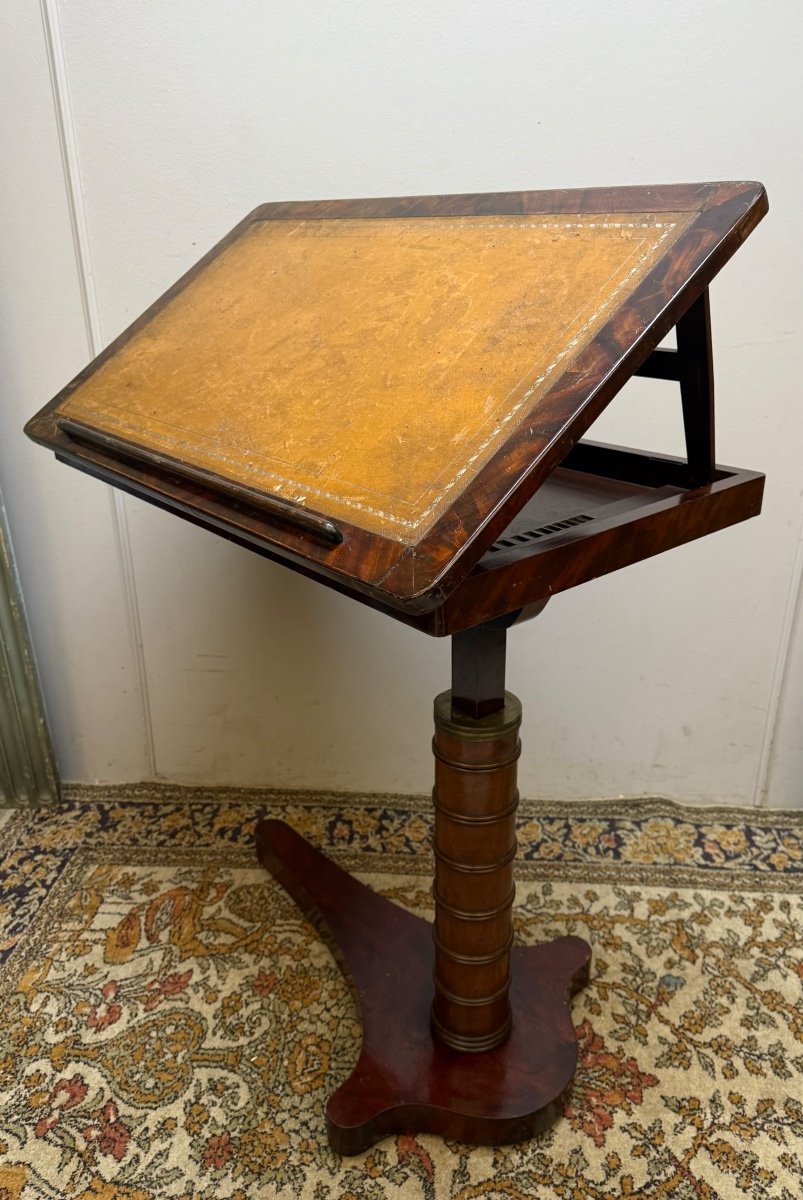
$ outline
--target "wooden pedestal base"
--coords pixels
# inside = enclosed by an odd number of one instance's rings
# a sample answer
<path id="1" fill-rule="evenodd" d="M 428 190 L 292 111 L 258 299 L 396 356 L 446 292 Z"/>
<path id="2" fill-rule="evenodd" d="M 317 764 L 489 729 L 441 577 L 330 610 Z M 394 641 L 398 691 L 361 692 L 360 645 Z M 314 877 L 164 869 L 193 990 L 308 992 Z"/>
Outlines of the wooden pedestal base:
<path id="1" fill-rule="evenodd" d="M 429 1132 L 476 1144 L 511 1143 L 532 1136 L 559 1116 L 575 1071 L 578 1050 L 567 999 L 586 982 L 591 948 L 578 937 L 565 937 L 536 947 L 513 947 L 510 998 L 513 1020 L 509 1037 L 494 1049 L 472 1054 L 452 1049 L 431 1032 L 434 950 L 431 926 L 368 889 L 320 853 L 282 821 L 260 821 L 255 834 L 259 858 L 318 928 L 356 992 L 363 1021 L 363 1047 L 354 1071 L 329 1100 L 327 1112 L 329 1139 L 334 1151 L 346 1155 L 361 1152 L 389 1133 Z"/>

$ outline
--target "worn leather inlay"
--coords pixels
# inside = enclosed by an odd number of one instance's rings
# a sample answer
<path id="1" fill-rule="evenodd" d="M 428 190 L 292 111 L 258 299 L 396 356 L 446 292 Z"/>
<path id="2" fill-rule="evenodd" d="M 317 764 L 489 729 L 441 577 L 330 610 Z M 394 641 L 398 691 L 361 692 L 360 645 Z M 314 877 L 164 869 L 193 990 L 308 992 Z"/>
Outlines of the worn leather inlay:
<path id="1" fill-rule="evenodd" d="M 62 410 L 66 415 L 242 484 L 246 484 L 407 544 L 415 544 L 528 414 L 684 229 L 691 213 L 256 221 L 75 390 Z"/>

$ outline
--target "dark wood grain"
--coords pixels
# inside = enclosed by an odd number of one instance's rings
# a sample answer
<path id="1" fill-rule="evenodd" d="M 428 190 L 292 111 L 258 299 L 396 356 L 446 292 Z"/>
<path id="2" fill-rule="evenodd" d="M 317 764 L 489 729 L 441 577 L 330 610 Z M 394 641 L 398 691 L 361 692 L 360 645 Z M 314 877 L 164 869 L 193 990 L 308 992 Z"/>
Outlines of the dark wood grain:
<path id="1" fill-rule="evenodd" d="M 709 294 L 707 288 L 677 323 L 677 357 L 681 369 L 679 379 L 688 465 L 688 479 L 690 488 L 710 483 L 715 474 L 715 420 L 714 383 Z"/>
<path id="2" fill-rule="evenodd" d="M 435 785 L 433 798 L 435 809 L 435 994 L 432 1012 L 433 1030 L 451 1048 L 475 1053 L 494 1048 L 509 1036 L 512 1018 L 510 1003 L 510 956 L 513 939 L 512 909 L 514 894 L 513 864 L 516 852 L 515 817 L 518 800 L 516 781 L 520 745 L 521 704 L 511 693 L 504 694 L 502 707 L 484 717 L 472 718 L 454 708 L 451 690 L 435 700 Z"/>
<path id="3" fill-rule="evenodd" d="M 675 457 L 583 442 L 577 445 L 565 461 L 594 479 L 599 471 L 614 479 L 619 471 L 623 485 L 635 480 L 644 489 L 639 502 L 626 513 L 601 518 L 570 531 L 521 548 L 513 559 L 486 556 L 436 610 L 421 613 L 400 607 L 357 585 L 356 581 L 310 565 L 301 554 L 279 553 L 260 536 L 258 518 L 248 511 L 236 511 L 210 490 L 201 497 L 188 483 L 173 484 L 131 464 L 105 464 L 100 457 L 78 460 L 60 451 L 58 457 L 86 473 L 223 537 L 227 540 L 326 585 L 431 636 L 442 637 L 472 627 L 593 579 L 755 516 L 760 512 L 765 477 L 757 472 L 719 465 L 713 483 L 693 490 L 687 487 L 687 463 Z M 387 542 L 387 566 L 395 559 L 397 549 Z M 662 488 L 667 481 L 675 488 L 670 496 Z M 619 531 L 628 528 L 621 543 Z"/>
<path id="4" fill-rule="evenodd" d="M 417 627 L 440 637 L 518 609 L 759 514 L 765 481 L 762 474 L 719 467 L 719 477 L 710 484 L 695 489 L 655 489 L 657 494 L 644 493 L 642 504 L 606 516 L 603 508 L 596 519 L 523 550 L 519 555 L 502 562 L 488 554 L 425 625 L 420 621 Z M 662 456 L 664 465 L 675 465 L 682 479 L 688 470 L 685 461 Z M 656 456 L 637 456 L 620 450 L 621 457 L 640 459 L 645 464 Z M 617 460 L 617 451 L 604 447 Z M 623 473 L 627 470 L 626 462 L 619 461 Z"/>
<path id="5" fill-rule="evenodd" d="M 413 198 L 273 204 L 257 209 L 116 340 L 25 427 L 31 437 L 55 450 L 60 458 L 161 505 L 322 577 L 407 614 L 424 614 L 440 607 L 592 422 L 694 302 L 767 210 L 766 195 L 758 183 L 734 183 Z M 254 221 L 341 218 L 587 213 L 680 211 L 693 214 L 689 225 L 636 291 L 623 304 L 500 449 L 417 545 L 409 547 L 342 522 L 342 544 L 329 546 L 255 515 L 214 487 L 194 485 L 156 468 L 139 469 L 77 442 L 58 428 L 58 410 L 83 379 L 107 359 Z"/>
<path id="6" fill-rule="evenodd" d="M 356 1068 L 329 1099 L 326 1112 L 329 1141 L 338 1154 L 358 1154 L 389 1134 L 427 1132 L 474 1144 L 497 1144 L 523 1140 L 542 1130 L 562 1114 L 576 1068 L 578 1047 L 567 1000 L 587 979 L 590 949 L 582 939 L 567 936 L 536 947 L 513 947 L 510 1000 L 513 1016 L 510 1035 L 500 1047 L 475 1054 L 456 1052 L 429 1031 L 434 955 L 431 927 L 349 876 L 281 821 L 260 821 L 256 833 L 259 858 L 318 928 L 352 986 L 361 1010 L 364 1037 Z"/>
<path id="7" fill-rule="evenodd" d="M 451 703 L 455 709 L 475 719 L 486 716 L 503 708 L 505 699 L 506 639 L 506 627 L 501 623 L 479 625 L 459 633 L 452 638 L 452 674 Z"/>
<path id="8" fill-rule="evenodd" d="M 163 453 L 157 454 L 117 435 L 111 436 L 70 418 L 60 418 L 57 425 L 72 441 L 84 446 L 84 450 L 97 450 L 120 462 L 143 465 L 153 473 L 188 481 L 218 494 L 225 500 L 233 501 L 245 512 L 252 510 L 262 513 L 271 524 L 285 524 L 303 531 L 305 536 L 329 544 L 340 544 L 344 538 L 336 524 L 306 507 L 293 504 L 277 496 L 214 476 L 209 471 L 184 462 L 180 462 Z"/>

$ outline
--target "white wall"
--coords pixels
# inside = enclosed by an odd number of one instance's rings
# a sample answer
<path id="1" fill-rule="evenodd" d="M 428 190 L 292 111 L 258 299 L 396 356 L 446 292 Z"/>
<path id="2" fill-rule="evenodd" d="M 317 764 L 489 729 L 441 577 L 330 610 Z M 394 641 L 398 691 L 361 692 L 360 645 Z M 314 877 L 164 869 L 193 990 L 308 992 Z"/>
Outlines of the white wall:
<path id="1" fill-rule="evenodd" d="M 448 684 L 448 648 L 135 501 L 126 500 L 60 466 L 21 437 L 23 421 L 246 212 L 267 200 L 759 177 L 770 190 L 771 214 L 712 287 L 719 408 L 719 461 L 768 471 L 764 517 L 557 598 L 537 621 L 512 633 L 510 684 L 526 705 L 522 793 L 553 796 L 660 793 L 683 799 L 800 804 L 803 750 L 793 717 L 803 662 L 787 658 L 794 630 L 795 549 L 801 520 L 801 165 L 797 111 L 803 18 L 798 4 L 627 0 L 472 2 L 468 0 L 312 0 L 290 5 L 261 0 L 141 0 L 136 4 L 48 0 L 6 0 L 2 12 L 4 175 L 0 206 L 0 312 L 2 319 L 0 465 L 63 776 L 75 780 L 168 779 L 181 782 L 422 791 L 428 788 L 431 696 Z M 679 406 L 663 385 L 639 380 L 602 419 L 599 436 L 670 450 L 680 449 Z"/>

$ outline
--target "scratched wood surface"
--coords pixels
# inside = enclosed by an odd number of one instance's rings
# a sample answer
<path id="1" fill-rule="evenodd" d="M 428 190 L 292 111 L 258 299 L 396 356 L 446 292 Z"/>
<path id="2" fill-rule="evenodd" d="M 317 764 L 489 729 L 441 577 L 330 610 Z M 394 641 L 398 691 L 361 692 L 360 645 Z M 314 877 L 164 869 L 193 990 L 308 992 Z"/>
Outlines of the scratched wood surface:
<path id="1" fill-rule="evenodd" d="M 756 183 L 711 183 L 654 187 L 268 204 L 253 212 L 27 424 L 26 431 L 62 460 L 335 585 L 407 614 L 433 612 L 459 586 L 490 545 L 750 233 L 767 209 L 765 190 Z M 240 480 L 257 492 L 335 520 L 343 537 L 330 544 L 227 493 L 224 484 Z M 67 415 L 120 440 L 120 450 L 78 441 L 58 422 Z M 124 442 L 146 445 L 165 457 L 160 466 L 133 458 Z"/>

